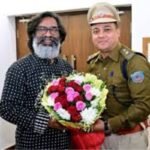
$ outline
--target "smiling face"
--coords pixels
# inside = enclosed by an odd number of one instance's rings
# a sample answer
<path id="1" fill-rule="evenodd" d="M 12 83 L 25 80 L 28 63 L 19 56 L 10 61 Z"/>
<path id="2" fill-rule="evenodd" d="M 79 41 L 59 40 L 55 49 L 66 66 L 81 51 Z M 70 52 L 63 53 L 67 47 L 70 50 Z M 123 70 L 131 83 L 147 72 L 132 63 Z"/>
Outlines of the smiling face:
<path id="1" fill-rule="evenodd" d="M 49 46 L 53 44 L 53 42 L 60 40 L 59 29 L 59 28 L 55 19 L 51 17 L 45 17 L 40 23 L 36 29 L 35 38 L 37 38 L 39 44 L 42 44 L 46 46 Z"/>
<path id="2" fill-rule="evenodd" d="M 51 17 L 45 17 L 40 23 L 36 29 L 35 35 L 33 41 L 33 47 L 35 52 L 39 57 L 44 58 L 49 58 L 51 59 L 57 57 L 59 55 L 60 47 L 60 38 L 59 29 L 57 23 L 55 19 Z"/>
<path id="3" fill-rule="evenodd" d="M 118 44 L 120 35 L 120 30 L 115 23 L 97 23 L 99 24 L 94 24 L 91 26 L 92 40 L 94 45 L 97 49 L 101 51 L 102 55 L 104 53 L 110 53 L 115 47 Z"/>

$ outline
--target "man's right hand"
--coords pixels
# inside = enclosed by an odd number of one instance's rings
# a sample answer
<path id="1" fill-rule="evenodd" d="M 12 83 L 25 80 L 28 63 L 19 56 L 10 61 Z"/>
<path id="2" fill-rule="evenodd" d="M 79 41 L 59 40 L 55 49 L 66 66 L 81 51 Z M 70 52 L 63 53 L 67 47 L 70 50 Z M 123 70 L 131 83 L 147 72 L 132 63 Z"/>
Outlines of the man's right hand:
<path id="1" fill-rule="evenodd" d="M 48 126 L 52 128 L 58 129 L 63 131 L 67 129 L 56 120 L 57 119 L 51 118 L 48 123 Z"/>

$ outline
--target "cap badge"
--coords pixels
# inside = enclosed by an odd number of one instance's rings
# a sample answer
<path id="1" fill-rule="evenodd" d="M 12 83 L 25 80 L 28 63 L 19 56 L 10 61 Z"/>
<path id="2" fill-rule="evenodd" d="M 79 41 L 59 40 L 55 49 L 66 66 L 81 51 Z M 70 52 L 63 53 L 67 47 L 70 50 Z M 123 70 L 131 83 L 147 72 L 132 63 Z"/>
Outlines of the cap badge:
<path id="1" fill-rule="evenodd" d="M 113 15 L 110 13 L 106 13 L 102 11 L 100 11 L 89 20 L 92 21 L 93 21 L 97 19 L 104 18 L 108 18 L 115 19 Z"/>

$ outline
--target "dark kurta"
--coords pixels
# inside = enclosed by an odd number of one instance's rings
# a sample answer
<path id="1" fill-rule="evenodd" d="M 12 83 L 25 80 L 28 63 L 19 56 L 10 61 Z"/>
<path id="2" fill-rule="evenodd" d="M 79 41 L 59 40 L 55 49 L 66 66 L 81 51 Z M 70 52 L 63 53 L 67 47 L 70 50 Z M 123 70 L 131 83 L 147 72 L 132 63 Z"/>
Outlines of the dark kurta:
<path id="1" fill-rule="evenodd" d="M 0 116 L 6 120 L 12 123 L 17 125 L 16 134 L 16 149 L 40 149 L 38 150 L 46 149 L 68 149 L 70 141 L 69 133 L 64 133 L 59 130 L 47 127 L 49 118 L 48 114 L 40 110 L 35 109 L 35 105 L 37 96 L 41 89 L 41 85 L 44 83 L 44 79 L 49 79 L 54 75 L 59 76 L 62 74 L 71 73 L 72 69 L 70 65 L 60 58 L 58 58 L 52 63 L 47 60 L 38 58 L 36 55 L 33 54 L 21 59 L 14 63 L 8 70 L 6 76 L 4 87 L 0 104 Z"/>

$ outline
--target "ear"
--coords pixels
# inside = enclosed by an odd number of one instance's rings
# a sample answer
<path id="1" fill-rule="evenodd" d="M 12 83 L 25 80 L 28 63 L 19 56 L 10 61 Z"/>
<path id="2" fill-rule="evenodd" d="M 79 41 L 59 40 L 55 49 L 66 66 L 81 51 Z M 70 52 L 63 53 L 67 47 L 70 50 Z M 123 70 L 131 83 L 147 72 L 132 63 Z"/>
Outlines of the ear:
<path id="1" fill-rule="evenodd" d="M 120 28 L 118 26 L 117 31 L 118 37 L 120 37 Z"/>

